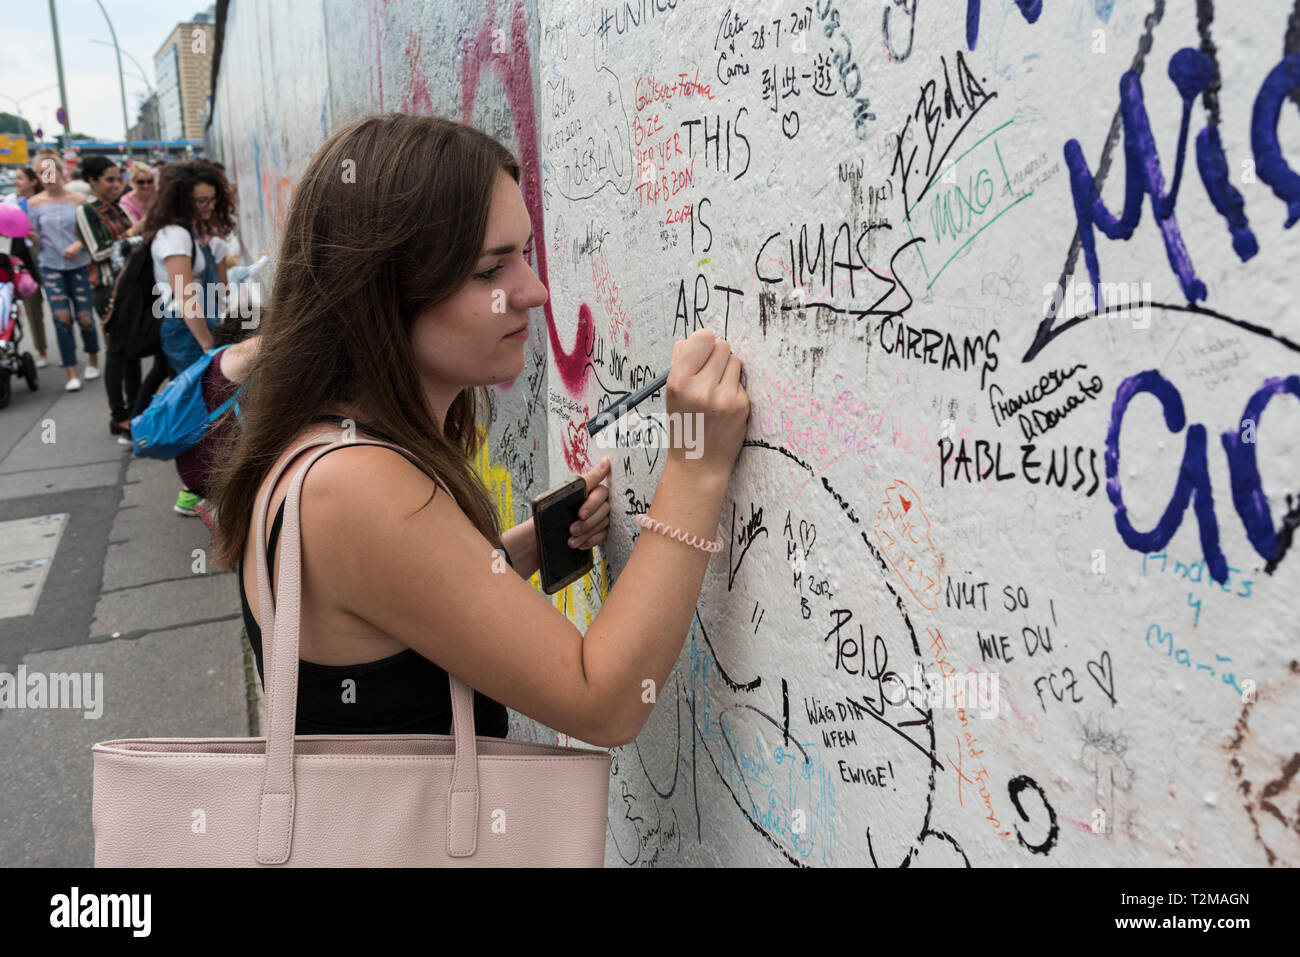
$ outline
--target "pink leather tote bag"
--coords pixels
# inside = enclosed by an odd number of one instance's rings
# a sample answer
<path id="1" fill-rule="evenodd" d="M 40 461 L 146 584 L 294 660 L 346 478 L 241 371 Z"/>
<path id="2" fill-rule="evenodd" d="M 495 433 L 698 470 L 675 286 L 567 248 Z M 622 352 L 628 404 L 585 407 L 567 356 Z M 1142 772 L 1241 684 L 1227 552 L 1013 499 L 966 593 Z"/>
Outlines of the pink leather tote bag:
<path id="1" fill-rule="evenodd" d="M 300 492 L 307 471 L 327 448 L 308 457 L 288 489 L 278 576 L 280 605 L 274 606 L 263 547 L 256 548 L 259 596 L 264 635 L 274 636 L 265 649 L 267 736 L 254 738 L 129 739 L 101 742 L 93 746 L 93 823 L 96 866 L 603 866 L 610 767 L 609 752 L 475 736 L 471 688 L 451 674 L 452 734 L 295 735 L 301 583 Z M 394 445 L 362 439 L 346 442 L 320 435 L 298 447 L 374 444 L 393 448 L 422 468 L 411 454 Z M 280 467 L 258 507 L 256 541 L 264 542 L 270 494 L 285 466 Z"/>

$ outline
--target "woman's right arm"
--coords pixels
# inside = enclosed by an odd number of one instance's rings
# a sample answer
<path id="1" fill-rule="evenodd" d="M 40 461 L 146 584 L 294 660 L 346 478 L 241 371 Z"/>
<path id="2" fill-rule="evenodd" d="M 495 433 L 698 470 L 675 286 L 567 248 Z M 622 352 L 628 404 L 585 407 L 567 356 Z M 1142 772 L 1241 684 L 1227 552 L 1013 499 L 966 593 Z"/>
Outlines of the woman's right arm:
<path id="1" fill-rule="evenodd" d="M 482 693 L 542 723 L 594 745 L 613 747 L 633 740 L 654 707 L 643 700 L 646 680 L 653 681 L 656 698 L 680 655 L 711 555 L 652 531 L 641 534 L 628 563 L 585 636 L 545 598 L 516 575 L 501 573 L 492 546 L 441 488 L 423 509 L 435 487 L 431 479 L 395 451 L 360 445 L 355 450 L 327 455 L 309 471 L 303 486 L 304 591 L 322 597 L 406 644 Z M 671 448 L 650 511 L 650 517 L 708 540 L 714 539 L 722 502 L 744 434 L 750 404 L 738 380 L 740 363 L 723 341 L 699 334 L 676 344 L 669 382 L 669 409 L 704 416 L 704 454 L 695 460 Z"/>
<path id="2" fill-rule="evenodd" d="M 258 334 L 232 345 L 221 355 L 221 374 L 230 381 L 236 384 L 242 384 L 247 377 L 251 369 L 252 363 L 260 350 L 262 339 Z"/>

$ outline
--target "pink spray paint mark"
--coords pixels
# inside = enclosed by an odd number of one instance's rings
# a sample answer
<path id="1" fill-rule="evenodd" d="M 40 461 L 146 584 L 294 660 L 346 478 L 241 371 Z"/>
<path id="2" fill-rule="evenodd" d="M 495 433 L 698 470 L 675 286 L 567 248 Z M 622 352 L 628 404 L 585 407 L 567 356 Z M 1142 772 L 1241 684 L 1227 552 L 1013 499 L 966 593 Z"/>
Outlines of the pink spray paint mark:
<path id="1" fill-rule="evenodd" d="M 385 20 L 385 13 L 379 9 L 381 0 L 370 0 L 367 9 L 368 18 L 373 30 L 373 54 L 371 60 L 373 68 L 370 78 L 370 100 L 373 104 L 376 100 L 376 86 L 377 90 L 378 113 L 384 112 L 383 77 L 383 37 L 380 29 Z M 382 0 L 386 6 L 387 0 Z"/>
<path id="2" fill-rule="evenodd" d="M 589 418 L 588 408 L 584 406 L 583 419 L 579 422 L 569 421 L 566 425 L 566 433 L 560 437 L 563 455 L 570 470 L 576 473 L 583 473 L 591 469 L 589 446 L 589 435 L 584 424 Z"/>
<path id="3" fill-rule="evenodd" d="M 497 71 L 505 88 L 515 128 L 523 175 L 522 192 L 535 230 L 539 279 L 549 288 L 539 170 L 539 164 L 530 57 L 527 42 L 527 25 L 522 2 L 516 0 L 512 16 L 510 50 L 494 51 L 496 3 L 491 0 L 488 12 L 475 37 L 467 39 L 462 49 L 464 71 L 462 75 L 462 122 L 471 123 L 481 70 L 485 63 Z M 584 394 L 587 375 L 586 349 L 594 337 L 594 323 L 590 309 L 584 304 L 579 308 L 575 346 L 567 352 L 560 341 L 549 297 L 544 307 L 550 350 L 564 386 L 571 396 L 579 398 Z"/>
<path id="4" fill-rule="evenodd" d="M 402 112 L 414 115 L 433 115 L 434 109 L 421 59 L 422 29 L 409 31 L 407 44 L 405 50 L 410 77 L 407 93 L 402 102 Z"/>

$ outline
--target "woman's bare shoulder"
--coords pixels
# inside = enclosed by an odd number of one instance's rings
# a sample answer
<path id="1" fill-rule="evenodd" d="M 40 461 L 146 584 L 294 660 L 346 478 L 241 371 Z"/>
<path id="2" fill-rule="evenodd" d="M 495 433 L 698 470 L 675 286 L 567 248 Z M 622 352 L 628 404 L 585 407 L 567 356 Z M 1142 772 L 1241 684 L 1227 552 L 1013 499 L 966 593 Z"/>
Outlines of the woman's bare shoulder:
<path id="1" fill-rule="evenodd" d="M 399 450 L 389 445 L 376 445 L 366 441 L 348 442 L 352 447 L 323 456 L 312 469 L 304 483 L 311 482 L 315 494 L 336 498 L 343 497 L 354 500 L 364 499 L 382 502 L 392 495 L 429 486 L 433 479 Z M 368 439 L 365 435 L 358 434 L 357 439 Z"/>
<path id="2" fill-rule="evenodd" d="M 353 447 L 326 454 L 314 463 L 304 481 L 303 490 L 313 498 L 337 502 L 344 500 L 359 502 L 364 499 L 383 498 L 394 490 L 394 484 L 407 487 L 433 481 L 403 454 L 390 446 L 370 444 L 367 440 L 382 441 L 360 432 L 321 422 L 303 429 L 287 443 L 276 461 L 276 467 L 287 465 L 278 481 L 275 498 L 286 492 L 293 477 L 301 466 L 291 463 L 291 458 L 303 464 L 311 451 L 318 451 L 331 441 L 343 441 Z M 322 440 L 317 444 L 304 448 L 313 438 Z"/>

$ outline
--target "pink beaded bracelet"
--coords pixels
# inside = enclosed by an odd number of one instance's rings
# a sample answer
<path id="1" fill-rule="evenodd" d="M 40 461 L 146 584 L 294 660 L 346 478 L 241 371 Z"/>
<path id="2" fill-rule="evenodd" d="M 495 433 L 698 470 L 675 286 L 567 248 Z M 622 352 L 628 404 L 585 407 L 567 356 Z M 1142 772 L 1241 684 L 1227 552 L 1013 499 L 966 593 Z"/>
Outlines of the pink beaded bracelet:
<path id="1" fill-rule="evenodd" d="M 715 553 L 721 551 L 723 544 L 720 538 L 710 542 L 693 535 L 688 535 L 682 531 L 650 518 L 646 515 L 638 515 L 635 520 L 640 526 L 666 535 L 671 538 L 682 542 L 709 553 Z"/>

